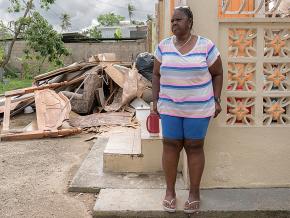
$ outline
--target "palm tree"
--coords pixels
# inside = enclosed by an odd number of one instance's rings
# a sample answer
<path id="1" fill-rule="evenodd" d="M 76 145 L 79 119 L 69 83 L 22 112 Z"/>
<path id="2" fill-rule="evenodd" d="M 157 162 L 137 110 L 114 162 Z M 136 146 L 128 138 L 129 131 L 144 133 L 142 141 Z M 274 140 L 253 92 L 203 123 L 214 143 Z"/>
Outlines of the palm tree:
<path id="1" fill-rule="evenodd" d="M 148 22 L 153 20 L 153 15 L 149 14 L 147 14 L 147 18 L 146 22 Z"/>
<path id="2" fill-rule="evenodd" d="M 70 15 L 66 13 L 62 13 L 60 18 L 61 20 L 61 26 L 60 24 L 62 31 L 62 32 L 68 30 L 71 26 L 71 19 Z"/>
<path id="3" fill-rule="evenodd" d="M 131 24 L 132 22 L 132 17 L 134 13 L 132 12 L 136 10 L 135 9 L 134 5 L 133 5 L 129 3 L 128 6 L 128 11 L 130 22 Z"/>

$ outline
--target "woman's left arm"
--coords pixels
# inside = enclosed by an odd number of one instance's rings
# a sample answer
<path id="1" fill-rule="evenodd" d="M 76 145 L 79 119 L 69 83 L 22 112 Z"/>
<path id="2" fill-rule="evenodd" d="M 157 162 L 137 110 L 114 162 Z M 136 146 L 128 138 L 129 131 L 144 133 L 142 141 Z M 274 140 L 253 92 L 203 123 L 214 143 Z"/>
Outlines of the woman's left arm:
<path id="1" fill-rule="evenodd" d="M 214 118 L 218 116 L 218 115 L 222 110 L 220 103 L 220 99 L 223 83 L 223 71 L 221 58 L 219 55 L 217 59 L 209 68 L 209 72 L 211 73 L 212 79 L 215 102 L 215 109 L 216 107 Z"/>

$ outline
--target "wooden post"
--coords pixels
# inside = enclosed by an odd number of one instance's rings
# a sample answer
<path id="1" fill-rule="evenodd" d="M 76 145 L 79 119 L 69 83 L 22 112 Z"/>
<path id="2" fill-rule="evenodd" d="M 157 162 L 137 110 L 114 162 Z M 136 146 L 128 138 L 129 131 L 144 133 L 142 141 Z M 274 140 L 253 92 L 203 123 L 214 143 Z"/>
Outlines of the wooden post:
<path id="1" fill-rule="evenodd" d="M 5 100 L 4 118 L 3 121 L 3 127 L 2 131 L 5 132 L 7 132 L 9 130 L 10 116 L 11 99 L 11 97 L 6 97 Z"/>
<path id="2" fill-rule="evenodd" d="M 0 135 L 1 139 L 1 141 L 5 141 L 24 140 L 39 139 L 46 138 L 50 138 L 48 137 L 54 138 L 68 136 L 78 134 L 82 132 L 83 131 L 79 128 L 74 128 L 72 129 L 67 129 L 57 130 L 47 131 L 39 130 L 23 133 L 11 134 L 4 134 Z"/>

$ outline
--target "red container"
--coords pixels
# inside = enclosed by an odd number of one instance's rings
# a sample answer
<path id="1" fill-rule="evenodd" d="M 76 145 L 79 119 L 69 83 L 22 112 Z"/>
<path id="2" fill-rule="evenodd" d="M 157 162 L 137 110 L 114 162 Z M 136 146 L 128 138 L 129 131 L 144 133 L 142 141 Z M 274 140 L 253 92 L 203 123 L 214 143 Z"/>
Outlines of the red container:
<path id="1" fill-rule="evenodd" d="M 146 122 L 146 126 L 148 131 L 150 134 L 150 136 L 159 136 L 159 115 L 153 112 L 151 112 L 147 118 Z"/>

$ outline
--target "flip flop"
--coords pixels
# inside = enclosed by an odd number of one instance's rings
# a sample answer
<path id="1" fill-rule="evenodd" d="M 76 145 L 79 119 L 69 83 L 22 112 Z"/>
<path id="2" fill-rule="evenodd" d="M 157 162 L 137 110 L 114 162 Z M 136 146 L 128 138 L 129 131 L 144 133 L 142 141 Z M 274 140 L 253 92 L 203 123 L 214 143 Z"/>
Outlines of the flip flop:
<path id="1" fill-rule="evenodd" d="M 185 203 L 184 212 L 188 214 L 197 213 L 200 211 L 199 205 L 200 207 L 200 201 L 191 201 L 191 203 L 188 199 Z M 191 206 L 191 205 L 195 205 L 198 204 L 198 208 L 196 208 L 192 209 Z"/>
<path id="2" fill-rule="evenodd" d="M 177 212 L 176 211 L 176 205 L 173 209 L 172 206 L 175 201 L 176 204 L 176 199 L 174 198 L 170 201 L 165 199 L 164 198 L 163 202 L 162 206 L 163 204 L 163 209 L 168 212 L 171 213 Z"/>

